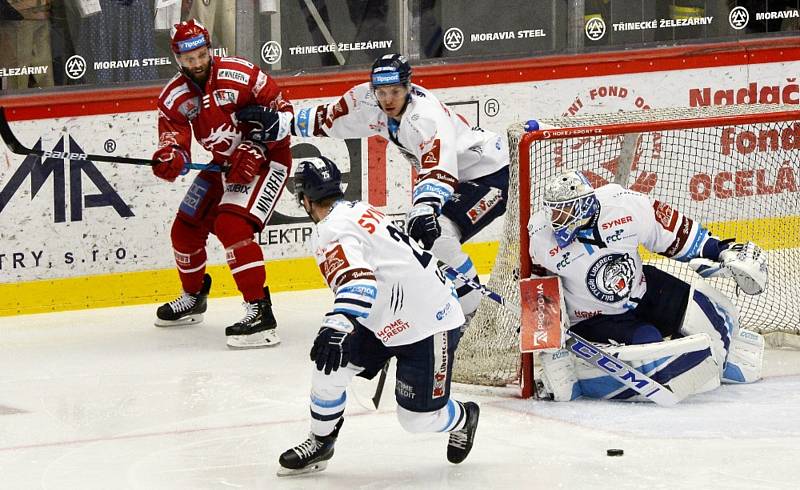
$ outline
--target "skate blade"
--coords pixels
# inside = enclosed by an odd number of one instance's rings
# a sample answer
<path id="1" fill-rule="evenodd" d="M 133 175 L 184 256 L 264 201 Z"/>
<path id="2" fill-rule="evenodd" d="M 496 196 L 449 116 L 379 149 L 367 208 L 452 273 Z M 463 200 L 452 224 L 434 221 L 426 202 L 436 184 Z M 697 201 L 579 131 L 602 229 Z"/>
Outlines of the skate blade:
<path id="1" fill-rule="evenodd" d="M 328 461 L 321 461 L 300 469 L 291 469 L 282 467 L 278 469 L 277 474 L 278 477 L 287 477 L 298 476 L 306 474 L 314 473 L 323 471 L 327 467 Z"/>
<path id="2" fill-rule="evenodd" d="M 249 335 L 227 336 L 227 346 L 233 349 L 247 349 L 271 347 L 280 343 L 280 339 L 274 329 L 264 331 Z"/>
<path id="3" fill-rule="evenodd" d="M 170 327 L 190 325 L 198 324 L 203 321 L 203 314 L 193 314 L 173 321 L 156 318 L 154 325 L 157 327 Z"/>

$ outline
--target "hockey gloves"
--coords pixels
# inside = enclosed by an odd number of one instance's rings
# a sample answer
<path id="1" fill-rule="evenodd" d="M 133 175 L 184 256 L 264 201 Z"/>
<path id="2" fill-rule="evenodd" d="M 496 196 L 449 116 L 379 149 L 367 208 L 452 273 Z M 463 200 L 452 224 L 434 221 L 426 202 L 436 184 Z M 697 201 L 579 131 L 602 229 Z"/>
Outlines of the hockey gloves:
<path id="1" fill-rule="evenodd" d="M 248 141 L 244 141 L 238 145 L 228 160 L 230 167 L 227 173 L 226 182 L 231 183 L 246 184 L 251 182 L 259 171 L 262 165 L 268 162 L 263 148 Z"/>
<path id="2" fill-rule="evenodd" d="M 354 327 L 354 320 L 344 314 L 336 313 L 330 313 L 326 316 L 314 342 L 310 355 L 311 360 L 315 362 L 317 370 L 323 371 L 327 375 L 346 365 L 350 361 L 352 334 Z"/>
<path id="3" fill-rule="evenodd" d="M 730 272 L 739 288 L 748 295 L 756 295 L 761 293 L 766 289 L 768 281 L 768 268 L 766 255 L 760 247 L 751 241 L 744 243 L 736 243 L 720 253 L 720 261 Z"/>
<path id="4" fill-rule="evenodd" d="M 425 204 L 415 204 L 407 215 L 407 234 L 413 239 L 421 244 L 425 250 L 430 250 L 436 240 L 441 234 L 441 228 L 438 222 L 436 210 L 432 206 Z"/>
<path id="5" fill-rule="evenodd" d="M 179 176 L 188 172 L 188 168 L 185 168 L 185 164 L 190 162 L 189 154 L 182 148 L 176 145 L 166 145 L 156 150 L 153 155 L 152 159 L 160 162 L 152 166 L 153 174 L 160 178 L 172 182 Z"/>
<path id="6" fill-rule="evenodd" d="M 704 278 L 721 277 L 732 277 L 739 288 L 748 295 L 756 295 L 761 293 L 766 289 L 768 281 L 768 269 L 767 256 L 759 246 L 752 242 L 736 243 L 731 239 L 718 242 L 713 239 L 711 241 L 718 243 L 717 248 L 716 259 L 713 253 L 708 253 L 708 246 L 704 246 L 703 257 L 692 259 L 688 265 Z"/>
<path id="7" fill-rule="evenodd" d="M 257 127 L 249 133 L 249 139 L 253 141 L 264 142 L 270 142 L 282 140 L 290 133 L 293 116 L 290 112 L 279 112 L 260 105 L 251 105 L 239 110 L 236 114 L 237 119 L 241 122 L 247 122 Z"/>

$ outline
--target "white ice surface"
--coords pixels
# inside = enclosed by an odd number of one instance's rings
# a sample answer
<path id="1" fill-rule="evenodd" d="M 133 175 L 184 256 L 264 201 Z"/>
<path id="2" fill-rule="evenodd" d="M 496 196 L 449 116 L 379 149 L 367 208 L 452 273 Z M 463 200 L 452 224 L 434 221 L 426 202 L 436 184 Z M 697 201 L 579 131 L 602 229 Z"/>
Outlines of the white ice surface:
<path id="1" fill-rule="evenodd" d="M 765 380 L 750 386 L 727 386 L 689 400 L 676 407 L 584 401 L 559 404 L 518 399 L 514 388 L 488 388 L 454 385 L 455 398 L 479 401 L 482 410 L 475 446 L 467 461 L 457 466 L 446 462 L 446 434 L 406 434 L 395 420 L 392 388 L 387 386 L 381 410 L 369 413 L 351 395 L 345 422 L 327 471 L 293 479 L 275 477 L 279 453 L 305 439 L 308 431 L 308 394 L 311 366 L 306 354 L 332 296 L 327 290 L 275 294 L 273 298 L 282 344 L 269 349 L 234 351 L 225 347 L 224 327 L 243 316 L 238 299 L 212 299 L 203 325 L 166 329 L 153 327 L 155 305 L 0 318 L 0 489 L 216 489 L 329 488 L 340 489 L 451 488 L 717 488 L 721 489 L 800 488 L 800 351 L 768 351 Z M 624 448 L 623 457 L 606 457 L 607 448 Z"/>

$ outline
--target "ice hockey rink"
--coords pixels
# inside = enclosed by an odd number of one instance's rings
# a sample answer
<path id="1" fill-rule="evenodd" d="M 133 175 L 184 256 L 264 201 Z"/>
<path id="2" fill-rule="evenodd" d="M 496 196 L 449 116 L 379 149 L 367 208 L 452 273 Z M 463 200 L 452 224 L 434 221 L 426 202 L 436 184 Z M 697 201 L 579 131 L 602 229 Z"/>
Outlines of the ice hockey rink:
<path id="1" fill-rule="evenodd" d="M 243 314 L 237 298 L 212 299 L 203 325 L 165 329 L 153 327 L 155 305 L 149 305 L 0 318 L 0 489 L 248 489 L 297 488 L 368 489 L 429 488 L 647 488 L 792 489 L 800 487 L 800 414 L 800 351 L 768 351 L 765 380 L 751 386 L 726 386 L 668 409 L 652 405 L 581 401 L 561 404 L 519 399 L 514 388 L 490 388 L 454 385 L 455 398 L 479 401 L 482 410 L 475 445 L 468 459 L 459 466 L 446 462 L 446 434 L 406 434 L 395 420 L 392 387 L 387 387 L 379 412 L 365 410 L 352 394 L 334 457 L 325 472 L 293 478 L 276 478 L 278 454 L 305 439 L 308 431 L 309 348 L 332 295 L 325 290 L 273 294 L 283 344 L 269 349 L 234 351 L 226 348 L 223 327 Z M 624 449 L 622 457 L 607 457 L 608 448 Z"/>

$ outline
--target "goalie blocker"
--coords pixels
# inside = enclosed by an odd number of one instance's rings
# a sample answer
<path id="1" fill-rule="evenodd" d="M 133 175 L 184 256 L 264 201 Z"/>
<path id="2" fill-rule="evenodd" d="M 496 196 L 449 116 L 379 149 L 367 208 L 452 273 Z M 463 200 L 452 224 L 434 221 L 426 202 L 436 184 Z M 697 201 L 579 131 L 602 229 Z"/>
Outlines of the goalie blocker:
<path id="1" fill-rule="evenodd" d="M 692 292 L 680 333 L 682 337 L 663 341 L 637 345 L 604 345 L 603 350 L 612 356 L 605 364 L 608 372 L 603 372 L 590 357 L 592 349 L 591 344 L 583 346 L 567 340 L 568 321 L 562 296 L 560 279 L 556 277 L 529 278 L 520 282 L 522 310 L 520 337 L 520 351 L 537 356 L 535 372 L 531 363 L 523 363 L 522 380 L 534 380 L 535 394 L 538 398 L 567 401 L 581 397 L 627 401 L 644 401 L 648 398 L 626 386 L 609 374 L 615 365 L 614 358 L 624 361 L 643 375 L 669 388 L 679 401 L 690 395 L 709 391 L 719 386 L 721 381 L 736 383 L 752 382 L 760 379 L 764 340 L 760 335 L 738 327 L 738 312 L 726 297 L 699 279 Z M 721 327 L 727 333 L 721 335 L 716 327 Z M 725 351 L 723 335 L 730 347 Z"/>

